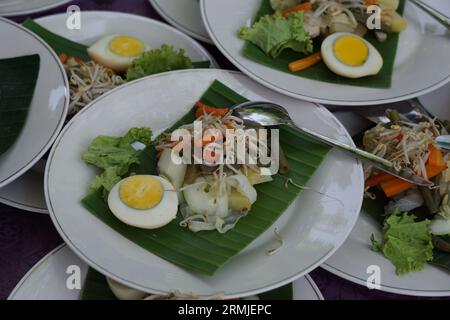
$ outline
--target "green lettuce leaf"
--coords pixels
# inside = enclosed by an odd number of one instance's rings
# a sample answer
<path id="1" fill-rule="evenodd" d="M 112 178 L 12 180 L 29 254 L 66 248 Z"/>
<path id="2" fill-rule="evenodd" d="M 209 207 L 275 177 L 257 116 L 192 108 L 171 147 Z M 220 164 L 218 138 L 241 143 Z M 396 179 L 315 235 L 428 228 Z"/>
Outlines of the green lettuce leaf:
<path id="1" fill-rule="evenodd" d="M 386 258 L 390 260 L 396 269 L 396 274 L 401 275 L 413 271 L 422 270 L 427 262 L 433 260 L 433 251 L 432 236 L 428 226 L 431 222 L 427 219 L 417 222 L 415 222 L 416 216 L 405 213 L 401 213 L 397 210 L 385 220 L 384 235 L 383 242 L 380 243 L 376 241 L 373 235 L 371 239 L 372 243 L 372 249 L 383 253 Z"/>
<path id="2" fill-rule="evenodd" d="M 120 174 L 119 169 L 120 171 L 119 167 L 113 166 L 115 167 L 110 167 L 104 170 L 101 174 L 96 176 L 91 184 L 90 188 L 90 192 L 94 192 L 100 189 L 101 189 L 105 192 L 103 194 L 106 199 L 107 194 L 111 191 L 115 184 L 117 184 L 121 179 L 122 174 Z"/>
<path id="3" fill-rule="evenodd" d="M 105 197 L 115 184 L 120 181 L 122 176 L 126 174 L 129 170 L 131 165 L 135 164 L 139 164 L 139 155 L 140 151 L 135 149 L 133 145 L 136 141 L 145 145 L 146 147 L 151 145 L 152 133 L 149 128 L 131 128 L 125 136 L 121 137 L 99 136 L 92 141 L 87 150 L 81 158 L 88 164 L 93 165 L 104 170 L 101 174 L 96 176 L 90 187 L 91 192 L 102 190 Z"/>
<path id="4" fill-rule="evenodd" d="M 177 51 L 171 46 L 167 45 L 162 45 L 161 48 L 145 52 L 138 58 L 133 61 L 132 65 L 128 68 L 126 76 L 128 81 L 131 81 L 146 76 L 159 73 L 176 70 L 193 68 L 192 62 L 185 54 L 184 48 Z"/>
<path id="5" fill-rule="evenodd" d="M 311 53 L 313 50 L 313 44 L 311 38 L 304 28 L 303 23 L 303 13 L 300 12 L 283 17 L 280 12 L 278 12 L 272 15 L 265 15 L 251 27 L 244 27 L 239 30 L 239 38 L 252 42 L 272 58 L 277 58 L 283 50 L 290 48 L 294 51 L 304 53 Z"/>

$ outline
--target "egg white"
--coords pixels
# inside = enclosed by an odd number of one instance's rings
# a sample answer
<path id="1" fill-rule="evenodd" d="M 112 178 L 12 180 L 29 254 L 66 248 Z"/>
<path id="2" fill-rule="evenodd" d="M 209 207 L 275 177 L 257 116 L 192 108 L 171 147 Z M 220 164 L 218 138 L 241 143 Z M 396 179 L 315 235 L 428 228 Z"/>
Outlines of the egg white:
<path id="1" fill-rule="evenodd" d="M 115 34 L 113 35 L 105 36 L 100 39 L 87 49 L 89 56 L 96 62 L 115 71 L 120 73 L 125 71 L 132 63 L 134 59 L 138 58 L 141 54 L 129 57 L 122 56 L 115 53 L 111 51 L 109 47 L 112 40 L 117 37 L 124 36 L 122 35 Z M 150 46 L 139 39 L 144 45 L 144 52 L 151 50 Z"/>
<path id="2" fill-rule="evenodd" d="M 351 78 L 358 78 L 366 76 L 378 74 L 383 65 L 383 58 L 375 47 L 364 39 L 354 34 L 345 32 L 339 32 L 330 35 L 322 42 L 321 49 L 322 57 L 324 62 L 331 71 L 341 76 Z M 342 62 L 335 56 L 333 47 L 336 40 L 343 36 L 352 36 L 357 37 L 363 41 L 368 46 L 368 57 L 364 64 L 357 66 L 351 66 Z"/>
<path id="3" fill-rule="evenodd" d="M 154 229 L 159 228 L 171 222 L 176 216 L 178 208 L 178 198 L 173 186 L 170 182 L 163 178 L 158 176 L 151 176 L 156 179 L 157 179 L 162 183 L 164 191 L 162 199 L 155 207 L 144 210 L 135 209 L 126 205 L 120 198 L 119 191 L 121 184 L 126 178 L 115 185 L 109 194 L 108 199 L 108 205 L 111 211 L 118 219 L 127 224 L 136 227 L 146 229 Z"/>

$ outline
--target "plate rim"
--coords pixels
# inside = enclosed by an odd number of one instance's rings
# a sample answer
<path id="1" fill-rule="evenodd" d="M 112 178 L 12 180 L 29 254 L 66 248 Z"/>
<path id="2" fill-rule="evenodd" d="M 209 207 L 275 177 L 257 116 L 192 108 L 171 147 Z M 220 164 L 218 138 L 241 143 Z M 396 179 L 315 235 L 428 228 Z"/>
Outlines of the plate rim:
<path id="1" fill-rule="evenodd" d="M 31 206 L 30 204 L 24 204 L 4 197 L 0 195 L 0 203 L 1 203 L 10 207 L 18 209 L 26 212 L 29 213 L 49 214 L 49 213 L 48 209 L 44 208 Z"/>
<path id="2" fill-rule="evenodd" d="M 242 72 L 218 69 L 191 69 L 187 70 L 181 70 L 169 72 L 148 76 L 125 84 L 108 92 L 91 103 L 73 117 L 60 133 L 51 150 L 47 162 L 45 171 L 44 188 L 46 201 L 51 219 L 59 234 L 72 250 L 79 257 L 90 266 L 105 275 L 132 288 L 147 292 L 153 292 L 157 294 L 163 294 L 168 293 L 153 288 L 145 287 L 141 284 L 124 279 L 99 265 L 88 257 L 85 253 L 74 244 L 61 226 L 53 208 L 49 190 L 49 174 L 56 149 L 67 131 L 75 121 L 95 103 L 102 99 L 127 86 L 134 83 L 145 81 L 167 75 L 184 73 L 207 72 L 217 72 L 238 75 L 246 77 Z M 224 294 L 224 298 L 231 299 L 247 296 L 256 295 L 282 286 L 292 282 L 323 264 L 333 254 L 342 246 L 350 234 L 357 221 L 359 214 L 359 210 L 354 215 L 347 232 L 343 234 L 342 240 L 326 253 L 314 264 L 304 269 L 297 272 L 292 276 L 261 288 L 230 294 Z M 345 136 L 354 147 L 354 143 L 348 132 L 342 124 L 331 112 L 321 105 L 315 104 L 320 108 L 324 110 L 339 126 L 345 130 Z M 355 159 L 355 164 L 359 169 L 359 181 L 363 186 L 363 169 L 360 161 Z M 361 189 L 361 196 L 356 205 L 361 208 L 363 200 Z M 154 255 L 150 251 L 149 254 Z"/>
<path id="3" fill-rule="evenodd" d="M 315 103 L 336 105 L 343 106 L 364 106 L 368 107 L 376 105 L 392 103 L 417 97 L 431 92 L 438 89 L 446 84 L 450 82 L 450 74 L 445 78 L 438 82 L 426 88 L 405 95 L 384 99 L 358 101 L 344 100 L 332 100 L 312 97 L 287 90 L 265 80 L 260 76 L 239 62 L 237 60 L 221 43 L 216 36 L 209 22 L 206 11 L 206 0 L 200 0 L 200 3 L 202 19 L 210 37 L 216 46 L 220 51 L 232 64 L 249 77 L 264 86 L 270 89 L 293 98 L 308 101 Z M 274 72 L 283 72 L 276 70 L 271 70 Z M 316 80 L 306 79 L 310 81 L 314 81 Z M 412 5 L 407 3 L 406 5 Z"/>
<path id="4" fill-rule="evenodd" d="M 67 245 L 63 242 L 53 249 L 32 266 L 25 274 L 15 286 L 14 288 L 9 295 L 6 300 L 12 300 L 15 298 L 14 297 L 23 285 L 34 272 L 43 264 L 48 261 L 49 258 L 57 253 Z"/>
<path id="5" fill-rule="evenodd" d="M 53 256 L 57 255 L 60 251 L 67 248 L 67 249 L 71 250 L 69 246 L 64 242 L 53 249 L 32 266 L 24 275 L 15 286 L 8 296 L 6 300 L 15 300 L 15 297 L 19 291 L 34 272 L 36 271 Z M 310 288 L 313 291 L 317 298 L 317 300 L 325 300 L 324 296 L 314 280 L 308 273 L 304 277 Z M 292 300 L 296 300 L 294 296 Z"/>
<path id="6" fill-rule="evenodd" d="M 379 290 L 384 292 L 402 295 L 422 297 L 445 297 L 450 296 L 450 290 L 416 290 L 404 288 L 394 287 L 387 285 L 381 284 Z M 356 284 L 366 287 L 367 281 L 356 276 L 339 269 L 325 262 L 320 266 L 325 270 L 339 277 Z M 430 265 L 426 266 L 436 268 L 435 266 Z"/>
<path id="7" fill-rule="evenodd" d="M 157 13 L 165 20 L 173 26 L 191 37 L 206 43 L 209 44 L 214 45 L 214 43 L 211 38 L 205 36 L 194 31 L 190 29 L 186 26 L 181 24 L 173 18 L 165 11 L 161 8 L 157 2 L 157 0 L 149 0 L 150 3 Z M 208 30 L 207 33 L 208 35 Z"/>
<path id="8" fill-rule="evenodd" d="M 383 284 L 383 279 L 386 279 L 386 277 L 382 277 L 382 279 L 379 290 L 385 292 L 396 294 L 406 295 L 410 296 L 431 297 L 446 297 L 450 296 L 450 289 L 436 290 L 426 290 L 420 289 L 404 288 L 387 284 Z M 363 279 L 357 275 L 352 274 L 352 272 L 346 271 L 341 268 L 334 266 L 330 261 L 326 261 L 321 267 L 333 274 L 337 276 L 362 286 L 366 287 L 366 279 Z M 423 100 L 424 97 L 431 98 L 431 95 L 417 97 L 431 113 L 435 116 L 435 108 L 432 101 L 430 99 L 426 104 Z M 442 269 L 432 264 L 427 264 L 426 268 L 429 268 L 435 270 L 440 270 Z M 363 211 L 358 219 L 363 219 L 364 212 Z M 358 223 L 354 228 L 354 229 L 358 228 Z M 351 235 L 346 241 L 350 241 Z M 387 259 L 385 263 L 390 263 Z M 447 86 L 450 90 L 450 87 L 447 83 Z M 344 246 L 339 249 L 342 250 Z M 339 254 L 337 251 L 335 255 Z M 437 92 L 433 94 L 436 95 Z M 447 115 L 450 116 L 450 113 Z"/>
<path id="9" fill-rule="evenodd" d="M 61 1 L 51 4 L 37 8 L 25 10 L 20 10 L 7 13 L 1 13 L 0 11 L 0 16 L 3 17 L 12 17 L 26 15 L 37 13 L 49 10 L 63 5 L 73 1 L 74 0 L 59 0 Z"/>
<path id="10" fill-rule="evenodd" d="M 309 273 L 308 273 L 303 276 L 309 284 L 317 296 L 318 300 L 325 300 L 325 299 L 321 291 L 316 283 Z M 292 300 L 296 300 L 294 297 Z"/>
<path id="11" fill-rule="evenodd" d="M 16 171 L 0 182 L 0 188 L 4 187 L 11 183 L 24 174 L 36 164 L 52 146 L 64 126 L 68 111 L 69 105 L 69 84 L 66 72 L 59 58 L 50 46 L 38 36 L 29 30 L 19 24 L 12 21 L 4 17 L 0 17 L 0 23 L 6 23 L 10 24 L 24 32 L 25 32 L 38 41 L 48 52 L 50 57 L 54 59 L 62 76 L 64 89 L 65 89 L 64 101 L 62 104 L 63 109 L 55 129 L 39 152 L 21 168 Z"/>

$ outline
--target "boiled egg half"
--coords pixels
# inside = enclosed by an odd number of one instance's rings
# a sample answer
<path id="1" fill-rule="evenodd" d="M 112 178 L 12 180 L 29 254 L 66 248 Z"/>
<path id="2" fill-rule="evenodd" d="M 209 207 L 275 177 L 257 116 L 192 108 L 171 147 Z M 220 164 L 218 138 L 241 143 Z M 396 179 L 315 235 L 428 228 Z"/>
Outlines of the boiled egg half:
<path id="1" fill-rule="evenodd" d="M 117 72 L 124 72 L 131 65 L 133 60 L 137 58 L 146 51 L 150 50 L 150 46 L 146 44 L 139 39 L 135 37 L 127 35 L 110 35 L 102 38 L 87 49 L 89 56 L 96 62 Z"/>
<path id="2" fill-rule="evenodd" d="M 383 65 L 383 58 L 374 46 L 364 39 L 352 33 L 338 32 L 327 37 L 322 43 L 321 50 L 323 61 L 331 71 L 341 76 L 351 78 L 358 78 L 366 76 L 378 74 Z"/>
<path id="3" fill-rule="evenodd" d="M 154 229 L 159 228 L 171 222 L 176 217 L 178 206 L 178 200 L 177 193 L 171 183 L 162 177 L 150 175 L 135 175 L 124 179 L 115 185 L 109 194 L 108 199 L 108 205 L 111 211 L 118 219 L 127 224 L 136 227 L 146 229 Z"/>

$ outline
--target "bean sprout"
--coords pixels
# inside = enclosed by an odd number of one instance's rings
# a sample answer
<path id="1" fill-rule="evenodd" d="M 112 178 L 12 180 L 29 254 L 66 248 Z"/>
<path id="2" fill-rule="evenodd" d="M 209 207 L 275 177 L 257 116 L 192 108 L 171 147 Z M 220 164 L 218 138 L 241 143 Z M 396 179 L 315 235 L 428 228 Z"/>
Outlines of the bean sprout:
<path id="1" fill-rule="evenodd" d="M 88 104 L 105 93 L 125 83 L 126 81 L 112 70 L 96 63 L 94 61 L 84 62 L 75 58 L 69 57 L 64 65 L 68 76 L 70 88 L 70 94 L 69 117 L 74 115 Z"/>
<path id="2" fill-rule="evenodd" d="M 429 145 L 435 145 L 435 135 L 440 133 L 436 127 L 434 119 L 425 117 L 423 122 L 418 123 L 414 123 L 403 121 L 398 121 L 394 124 L 387 126 L 384 124 L 379 124 L 365 133 L 363 144 L 365 148 L 375 154 L 393 162 L 395 170 L 400 170 L 405 167 L 412 169 L 417 174 L 427 179 L 427 174 L 425 165 L 429 156 Z M 373 168 L 366 165 L 365 170 L 366 179 L 373 174 Z"/>

